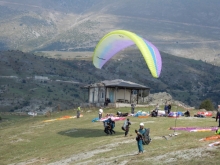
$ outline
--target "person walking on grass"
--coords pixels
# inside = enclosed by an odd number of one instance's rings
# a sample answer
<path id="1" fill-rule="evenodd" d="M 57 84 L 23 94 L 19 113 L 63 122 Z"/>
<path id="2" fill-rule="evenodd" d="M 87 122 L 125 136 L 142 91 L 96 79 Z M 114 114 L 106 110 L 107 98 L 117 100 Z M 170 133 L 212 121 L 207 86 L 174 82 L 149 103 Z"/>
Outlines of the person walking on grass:
<path id="1" fill-rule="evenodd" d="M 143 149 L 144 151 L 143 144 L 143 136 L 145 133 L 146 129 L 144 129 L 144 124 L 142 123 L 140 123 L 140 127 L 138 131 L 136 129 L 135 132 L 137 135 L 136 139 L 138 147 L 138 152 L 139 150 L 138 154 L 143 154 Z"/>
<path id="2" fill-rule="evenodd" d="M 129 118 L 127 118 L 126 122 L 125 120 L 123 127 L 122 125 L 122 130 L 126 131 L 125 132 L 125 138 L 128 134 L 129 130 L 130 127 L 129 127 L 131 124 L 129 120 Z"/>

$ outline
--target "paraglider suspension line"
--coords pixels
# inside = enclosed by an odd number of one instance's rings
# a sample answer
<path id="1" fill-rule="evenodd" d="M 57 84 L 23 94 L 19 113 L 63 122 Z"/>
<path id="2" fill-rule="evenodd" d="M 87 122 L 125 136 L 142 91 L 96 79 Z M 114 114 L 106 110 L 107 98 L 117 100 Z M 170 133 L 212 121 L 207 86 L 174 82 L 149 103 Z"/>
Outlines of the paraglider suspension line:
<path id="1" fill-rule="evenodd" d="M 176 116 L 175 123 L 175 128 L 176 128 L 176 124 L 177 118 Z M 177 129 L 174 129 L 174 134 L 175 132 L 175 130 Z"/>
<path id="2" fill-rule="evenodd" d="M 176 128 L 177 116 L 176 114 L 175 124 L 175 128 Z M 172 134 L 175 134 L 175 130 L 177 129 L 174 129 L 174 133 Z M 178 108 L 177 107 L 177 109 L 178 109 Z M 177 110 L 176 109 L 176 111 L 177 111 Z"/>

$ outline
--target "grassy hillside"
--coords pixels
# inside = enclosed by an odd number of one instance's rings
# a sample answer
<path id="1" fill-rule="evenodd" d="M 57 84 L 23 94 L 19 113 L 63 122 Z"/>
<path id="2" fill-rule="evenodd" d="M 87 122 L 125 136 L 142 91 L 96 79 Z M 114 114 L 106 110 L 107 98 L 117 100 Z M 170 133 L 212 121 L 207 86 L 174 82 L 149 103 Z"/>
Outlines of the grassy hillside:
<path id="1" fill-rule="evenodd" d="M 0 68 L 1 82 L 1 95 L 0 95 L 2 103 L 1 106 L 5 108 L 0 110 L 9 110 L 13 111 L 25 106 L 30 106 L 35 103 L 40 108 L 38 109 L 43 109 L 47 107 L 56 107 L 60 104 L 60 109 L 68 109 L 78 104 L 84 100 L 84 93 L 80 89 L 81 83 L 91 82 L 89 80 L 94 78 L 87 72 L 81 72 L 81 68 L 85 66 L 86 63 L 82 61 L 65 61 L 53 59 L 37 56 L 32 54 L 28 54 L 18 51 L 7 51 L 0 53 L 1 58 L 0 62 L 1 64 Z M 43 76 L 48 78 L 50 80 L 36 80 L 34 76 Z M 13 76 L 15 77 L 8 77 Z"/>
<path id="2" fill-rule="evenodd" d="M 124 137 L 124 132 L 120 129 L 124 121 L 117 121 L 115 129 L 116 133 L 110 136 L 106 136 L 103 131 L 103 124 L 100 122 L 91 122 L 93 118 L 97 117 L 98 109 L 83 109 L 83 118 L 75 119 L 71 119 L 59 120 L 51 122 L 43 122 L 46 120 L 59 118 L 65 116 L 71 116 L 76 115 L 76 110 L 70 110 L 52 114 L 51 118 L 23 116 L 16 116 L 5 113 L 1 115 L 3 119 L 0 123 L 0 129 L 1 133 L 0 138 L 0 159 L 2 165 L 11 164 L 30 164 L 35 165 L 48 164 L 52 165 L 59 164 L 79 165 L 80 164 L 123 164 L 130 165 L 134 164 L 143 165 L 147 163 L 151 165 L 162 164 L 186 164 L 190 165 L 199 164 L 210 164 L 217 165 L 220 154 L 219 147 L 208 147 L 208 144 L 215 141 L 198 141 L 202 138 L 213 135 L 215 132 L 196 132 L 176 131 L 177 136 L 170 137 L 169 134 L 173 134 L 174 130 L 169 130 L 170 127 L 206 127 L 215 126 L 216 122 L 211 118 L 190 118 L 182 117 L 177 119 L 162 117 L 141 119 L 136 117 L 129 117 L 131 122 L 130 132 L 128 137 Z M 146 128 L 150 128 L 150 134 L 153 141 L 149 145 L 144 147 L 145 149 L 143 155 L 136 155 L 138 151 L 134 130 L 139 128 L 139 122 L 144 122 Z M 111 113 L 115 114 L 118 110 L 122 112 L 130 112 L 130 108 L 104 109 L 104 113 Z M 136 111 L 140 110 L 149 111 L 154 107 L 147 108 L 136 108 Z M 197 111 L 191 111 L 192 116 Z M 178 111 L 183 110 L 177 106 Z M 168 140 L 163 137 L 164 135 Z"/>
<path id="3" fill-rule="evenodd" d="M 202 100 L 209 98 L 213 101 L 214 105 L 219 104 L 219 92 L 220 88 L 219 84 L 220 80 L 220 68 L 201 61 L 192 60 L 176 57 L 165 53 L 161 53 L 163 61 L 163 67 L 160 78 L 156 79 L 151 76 L 142 56 L 138 50 L 132 48 L 125 51 L 123 51 L 110 61 L 100 70 L 95 68 L 92 63 L 90 54 L 88 51 L 87 59 L 79 53 L 72 56 L 76 58 L 68 58 L 71 54 L 69 54 L 63 58 L 67 60 L 58 59 L 62 57 L 62 53 L 57 55 L 55 51 L 57 59 L 49 58 L 49 54 L 38 56 L 29 53 L 25 53 L 18 51 L 4 51 L 0 52 L 0 71 L 1 79 L 0 83 L 1 91 L 0 95 L 1 101 L 1 110 L 13 111 L 25 107 L 38 106 L 39 109 L 44 109 L 48 107 L 56 108 L 59 104 L 60 109 L 68 109 L 82 102 L 87 101 L 87 91 L 80 89 L 81 86 L 105 80 L 122 79 L 148 86 L 151 88 L 151 93 L 162 92 L 167 92 L 171 94 L 175 100 L 178 100 L 192 106 L 199 106 Z M 36 79 L 35 76 L 42 76 L 49 79 Z"/>

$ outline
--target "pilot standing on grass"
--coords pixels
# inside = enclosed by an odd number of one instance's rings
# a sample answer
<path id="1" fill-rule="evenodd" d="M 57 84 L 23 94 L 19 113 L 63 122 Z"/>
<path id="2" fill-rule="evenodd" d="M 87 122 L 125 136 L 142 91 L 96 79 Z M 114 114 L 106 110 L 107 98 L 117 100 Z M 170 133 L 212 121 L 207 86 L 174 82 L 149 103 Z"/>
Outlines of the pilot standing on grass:
<path id="1" fill-rule="evenodd" d="M 218 119 L 219 121 L 218 127 L 220 127 L 220 105 L 218 105 L 218 110 L 216 116 L 216 123 L 217 121 Z"/>
<path id="2" fill-rule="evenodd" d="M 143 153 L 143 149 L 144 151 L 143 146 L 143 134 L 144 134 L 146 130 L 144 128 L 144 124 L 142 123 L 140 123 L 140 129 L 137 131 L 136 129 L 135 131 L 137 135 L 136 139 L 138 147 L 139 153 L 138 151 L 138 155 Z"/>
<path id="3" fill-rule="evenodd" d="M 103 115 L 103 111 L 102 107 L 100 107 L 99 112 L 99 121 L 101 119 Z"/>
<path id="4" fill-rule="evenodd" d="M 81 107 L 79 106 L 77 109 L 77 118 L 81 117 L 80 116 Z"/>

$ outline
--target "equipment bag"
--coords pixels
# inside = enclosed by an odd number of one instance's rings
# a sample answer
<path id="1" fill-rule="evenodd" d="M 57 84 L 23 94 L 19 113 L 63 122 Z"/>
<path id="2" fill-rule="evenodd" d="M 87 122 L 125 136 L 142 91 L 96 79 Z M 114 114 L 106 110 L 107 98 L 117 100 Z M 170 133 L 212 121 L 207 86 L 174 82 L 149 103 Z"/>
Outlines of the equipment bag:
<path id="1" fill-rule="evenodd" d="M 143 135 L 143 145 L 148 145 L 151 141 L 150 135 L 149 134 L 150 132 L 150 128 L 146 129 L 145 127 L 145 133 Z"/>

